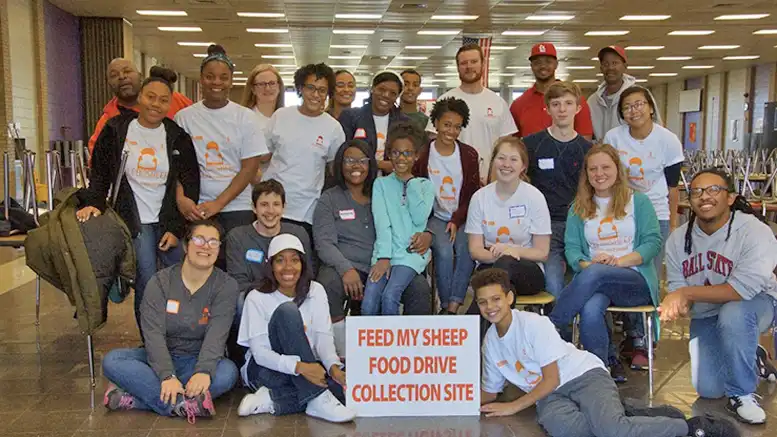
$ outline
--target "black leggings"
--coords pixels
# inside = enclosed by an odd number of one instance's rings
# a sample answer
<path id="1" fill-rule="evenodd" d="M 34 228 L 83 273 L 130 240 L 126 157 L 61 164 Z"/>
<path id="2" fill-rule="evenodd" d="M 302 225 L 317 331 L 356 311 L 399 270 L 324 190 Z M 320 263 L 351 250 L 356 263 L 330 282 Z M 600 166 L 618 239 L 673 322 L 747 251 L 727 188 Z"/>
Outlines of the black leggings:
<path id="1" fill-rule="evenodd" d="M 545 285 L 544 273 L 537 263 L 533 261 L 523 260 L 518 260 L 511 256 L 502 256 L 493 264 L 482 264 L 478 266 L 478 271 L 489 268 L 498 268 L 506 271 L 517 296 L 524 296 L 535 295 L 542 291 Z M 491 324 L 481 316 L 480 322 L 481 334 L 481 340 Z M 476 298 L 473 297 L 473 301 L 466 314 L 480 314 Z"/>

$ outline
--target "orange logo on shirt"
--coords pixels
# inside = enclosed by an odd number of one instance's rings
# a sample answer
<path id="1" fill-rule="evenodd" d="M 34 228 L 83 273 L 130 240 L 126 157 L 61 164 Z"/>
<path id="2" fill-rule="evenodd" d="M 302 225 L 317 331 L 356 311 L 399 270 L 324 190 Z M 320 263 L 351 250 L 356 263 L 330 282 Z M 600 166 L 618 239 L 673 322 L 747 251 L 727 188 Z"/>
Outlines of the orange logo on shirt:
<path id="1" fill-rule="evenodd" d="M 207 325 L 209 321 L 210 313 L 208 307 L 204 307 L 202 311 L 202 313 L 201 317 L 198 322 L 199 325 Z"/>
<path id="2" fill-rule="evenodd" d="M 158 162 L 154 148 L 145 148 L 140 151 L 137 166 L 137 170 L 154 171 L 157 169 Z"/>
<path id="3" fill-rule="evenodd" d="M 606 217 L 600 221 L 597 233 L 599 238 L 601 241 L 617 239 L 618 237 L 618 232 L 617 227 L 614 222 L 612 217 Z"/>
<path id="4" fill-rule="evenodd" d="M 520 374 L 523 370 L 527 370 L 528 375 L 525 379 L 528 384 L 534 386 L 538 384 L 542 379 L 542 375 L 535 372 L 530 371 L 524 367 L 520 361 L 516 361 L 515 366 L 516 371 Z"/>
<path id="5" fill-rule="evenodd" d="M 223 156 L 220 150 L 218 143 L 214 142 L 210 142 L 206 145 L 206 149 L 205 158 L 206 166 L 214 166 L 223 165 L 224 161 Z"/>
<path id="6" fill-rule="evenodd" d="M 455 197 L 456 189 L 453 178 L 450 176 L 446 176 L 442 178 L 442 183 L 439 190 L 440 192 L 440 199 L 448 201 L 455 201 Z"/>
<path id="7" fill-rule="evenodd" d="M 509 228 L 502 226 L 504 227 L 500 227 L 497 231 L 497 235 L 496 242 L 501 243 L 507 243 L 514 244 L 514 240 L 510 237 L 510 232 Z"/>
<path id="8" fill-rule="evenodd" d="M 643 164 L 641 159 L 638 157 L 634 157 L 629 160 L 628 165 L 629 180 L 644 180 L 644 170 L 642 167 Z"/>

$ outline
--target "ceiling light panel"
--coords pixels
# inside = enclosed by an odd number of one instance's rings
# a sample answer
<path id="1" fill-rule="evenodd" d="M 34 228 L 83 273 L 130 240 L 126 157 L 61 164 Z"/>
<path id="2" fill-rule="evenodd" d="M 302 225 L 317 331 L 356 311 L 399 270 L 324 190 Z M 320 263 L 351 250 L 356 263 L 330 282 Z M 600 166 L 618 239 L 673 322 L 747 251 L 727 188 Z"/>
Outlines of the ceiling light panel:
<path id="1" fill-rule="evenodd" d="M 765 18 L 771 14 L 765 13 L 760 14 L 740 14 L 722 15 L 714 18 L 714 20 L 755 20 Z"/>
<path id="2" fill-rule="evenodd" d="M 761 30 L 760 30 L 753 32 L 753 34 L 758 35 L 777 35 L 777 29 L 763 29 Z"/>
<path id="3" fill-rule="evenodd" d="M 727 56 L 722 59 L 724 60 L 752 60 L 760 58 L 760 56 L 758 55 L 741 55 L 737 56 Z"/>
<path id="4" fill-rule="evenodd" d="M 661 56 L 663 57 L 658 57 L 657 60 L 662 61 L 683 61 L 690 60 L 693 58 L 690 56 Z"/>
<path id="5" fill-rule="evenodd" d="M 662 21 L 671 18 L 671 15 L 625 15 L 620 18 L 620 20 L 625 21 Z"/>
<path id="6" fill-rule="evenodd" d="M 685 65 L 687 66 L 683 66 L 682 69 L 688 69 L 692 70 L 699 69 L 711 69 L 715 67 L 712 65 Z"/>
<path id="7" fill-rule="evenodd" d="M 586 36 L 621 36 L 629 34 L 630 31 L 626 30 L 607 30 L 603 31 L 589 31 L 584 34 Z"/>
<path id="8" fill-rule="evenodd" d="M 434 15 L 430 17 L 432 20 L 453 21 L 471 21 L 476 20 L 480 17 L 477 15 Z"/>
<path id="9" fill-rule="evenodd" d="M 332 32 L 334 34 L 345 34 L 366 35 L 371 35 L 375 33 L 375 29 L 333 29 Z"/>
<path id="10" fill-rule="evenodd" d="M 632 51 L 641 50 L 645 51 L 654 50 L 660 50 L 665 48 L 665 46 L 659 46 L 657 45 L 653 46 L 649 46 L 645 45 L 647 46 L 628 46 L 624 49 L 629 50 L 634 50 Z"/>
<path id="11" fill-rule="evenodd" d="M 237 12 L 237 16 L 248 18 L 284 18 L 286 14 L 281 13 L 257 12 Z"/>
<path id="12" fill-rule="evenodd" d="M 383 16 L 379 14 L 372 14 L 350 13 L 342 13 L 340 14 L 335 14 L 335 19 L 341 19 L 350 20 L 348 19 L 357 20 L 380 20 Z"/>
<path id="13" fill-rule="evenodd" d="M 526 21 L 568 21 L 573 19 L 576 17 L 573 15 L 551 14 L 545 15 L 530 15 L 526 17 Z"/>
<path id="14" fill-rule="evenodd" d="M 291 48 L 294 47 L 290 44 L 280 44 L 262 43 L 258 43 L 253 45 L 256 47 L 261 48 Z"/>
<path id="15" fill-rule="evenodd" d="M 330 48 L 339 49 L 364 49 L 368 48 L 368 45 L 330 45 Z"/>
<path id="16" fill-rule="evenodd" d="M 175 10 L 136 10 L 137 15 L 150 16 L 172 16 L 179 17 L 188 16 L 187 12 L 183 11 Z"/>
<path id="17" fill-rule="evenodd" d="M 276 33 L 287 33 L 289 32 L 288 28 L 246 28 L 247 32 L 252 33 L 267 33 L 271 34 Z"/>
<path id="18" fill-rule="evenodd" d="M 698 47 L 699 50 L 730 50 L 737 49 L 741 47 L 740 45 L 706 45 Z"/>
<path id="19" fill-rule="evenodd" d="M 459 34 L 462 30 L 421 30 L 416 33 L 419 35 L 425 35 L 446 36 L 455 35 Z"/>
<path id="20" fill-rule="evenodd" d="M 668 33 L 668 35 L 673 36 L 701 36 L 710 35 L 716 32 L 713 30 L 676 30 Z"/>
<path id="21" fill-rule="evenodd" d="M 180 46 L 195 47 L 208 47 L 211 45 L 215 43 L 213 42 L 179 42 L 176 44 Z"/>
<path id="22" fill-rule="evenodd" d="M 193 26 L 161 26 L 157 29 L 161 31 L 174 32 L 200 32 L 203 30 L 199 27 Z"/>

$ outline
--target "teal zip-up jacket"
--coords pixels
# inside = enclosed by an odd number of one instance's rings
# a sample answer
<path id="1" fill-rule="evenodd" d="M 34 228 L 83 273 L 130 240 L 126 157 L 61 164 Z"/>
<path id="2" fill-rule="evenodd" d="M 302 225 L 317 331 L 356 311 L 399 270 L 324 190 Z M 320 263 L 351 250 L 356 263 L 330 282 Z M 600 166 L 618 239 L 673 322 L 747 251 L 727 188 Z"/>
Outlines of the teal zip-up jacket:
<path id="1" fill-rule="evenodd" d="M 659 282 L 653 259 L 662 250 L 663 244 L 659 223 L 653 206 L 646 194 L 634 192 L 633 197 L 636 234 L 633 244 L 634 250 L 641 255 L 643 263 L 637 267 L 637 271 L 644 277 L 649 287 L 653 305 L 657 307 L 659 303 Z M 576 274 L 581 271 L 580 261 L 591 261 L 589 247 L 585 235 L 584 220 L 574 212 L 574 203 L 570 207 L 568 215 L 564 239 L 565 247 L 565 255 L 567 262 Z M 657 337 L 659 327 L 657 313 L 653 312 L 655 330 L 653 334 Z"/>
<path id="2" fill-rule="evenodd" d="M 373 185 L 372 206 L 376 235 L 372 259 L 372 266 L 380 259 L 390 259 L 391 266 L 400 265 L 412 268 L 419 274 L 424 271 L 430 259 L 430 250 L 423 255 L 407 252 L 413 234 L 426 231 L 427 221 L 431 214 L 435 198 L 434 185 L 430 180 L 417 177 L 411 179 L 406 183 L 399 179 L 393 173 L 387 176 L 378 178 Z"/>

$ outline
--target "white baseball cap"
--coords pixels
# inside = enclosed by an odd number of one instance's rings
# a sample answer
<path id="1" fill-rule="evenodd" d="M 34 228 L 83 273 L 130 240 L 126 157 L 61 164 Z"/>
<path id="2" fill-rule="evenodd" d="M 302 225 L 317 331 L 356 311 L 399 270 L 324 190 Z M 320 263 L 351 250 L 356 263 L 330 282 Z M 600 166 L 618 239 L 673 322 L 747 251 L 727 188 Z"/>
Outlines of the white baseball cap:
<path id="1" fill-rule="evenodd" d="M 304 254 L 305 252 L 304 248 L 299 238 L 291 234 L 279 234 L 271 240 L 268 250 L 268 256 L 272 257 L 284 250 L 291 249 L 297 250 L 299 252 Z"/>

